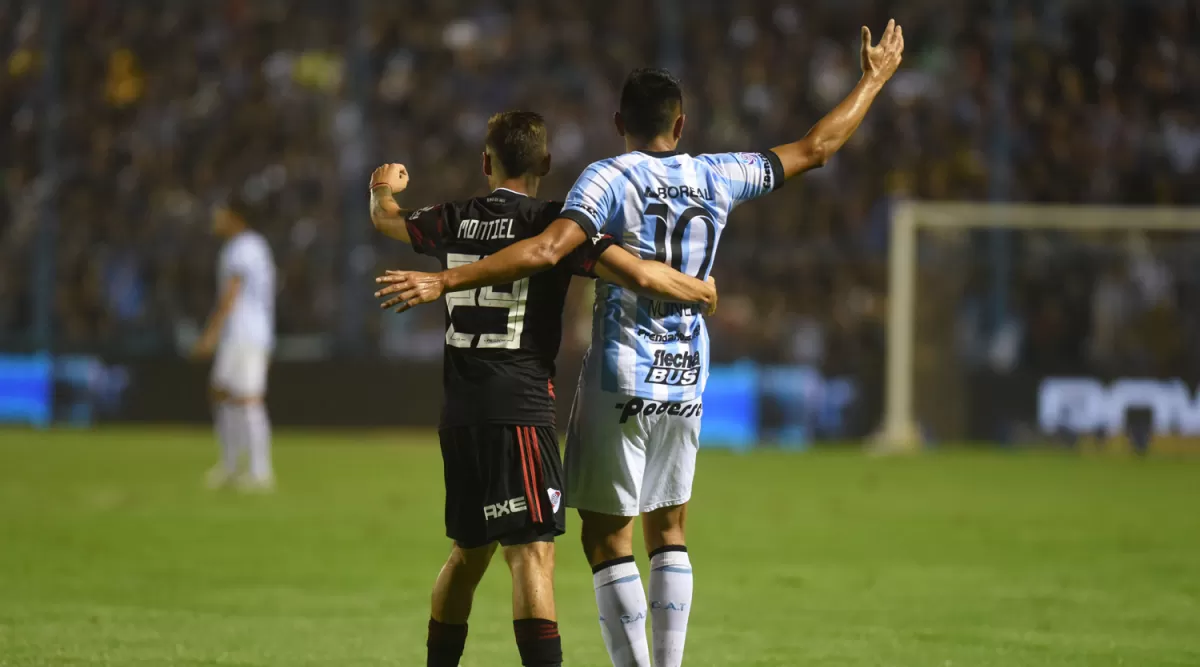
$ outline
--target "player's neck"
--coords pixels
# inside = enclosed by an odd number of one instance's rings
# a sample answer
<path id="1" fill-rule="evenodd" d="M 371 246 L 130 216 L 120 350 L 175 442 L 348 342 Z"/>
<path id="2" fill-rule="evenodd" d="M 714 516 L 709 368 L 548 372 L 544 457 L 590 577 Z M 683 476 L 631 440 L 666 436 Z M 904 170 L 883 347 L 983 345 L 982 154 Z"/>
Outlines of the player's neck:
<path id="1" fill-rule="evenodd" d="M 633 152 L 637 151 L 648 152 L 673 152 L 677 150 L 678 140 L 669 136 L 660 136 L 647 140 L 641 139 L 626 135 L 626 146 L 627 152 Z"/>
<path id="2" fill-rule="evenodd" d="M 499 189 L 504 189 L 519 193 L 531 197 L 536 197 L 538 189 L 541 180 L 537 178 L 521 177 L 523 178 L 516 178 L 497 180 L 490 183 L 493 191 Z"/>

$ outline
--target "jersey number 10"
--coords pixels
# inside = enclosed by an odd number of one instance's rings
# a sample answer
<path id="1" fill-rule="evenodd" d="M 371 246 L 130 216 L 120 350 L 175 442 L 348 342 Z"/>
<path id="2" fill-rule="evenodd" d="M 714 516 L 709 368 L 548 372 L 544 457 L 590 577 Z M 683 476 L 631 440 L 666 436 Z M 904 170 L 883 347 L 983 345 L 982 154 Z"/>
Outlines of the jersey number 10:
<path id="1" fill-rule="evenodd" d="M 497 291 L 491 286 L 473 290 L 450 293 L 446 295 L 446 303 L 451 322 L 447 329 L 445 339 L 447 345 L 459 348 L 500 349 L 519 349 L 521 344 L 529 285 L 529 278 L 513 282 L 510 293 Z M 453 312 L 456 307 L 477 307 L 507 310 L 505 333 L 489 333 L 473 334 L 457 332 L 453 324 Z M 446 259 L 447 269 L 472 263 L 481 259 L 480 255 L 472 255 L 448 253 Z"/>
<path id="2" fill-rule="evenodd" d="M 682 211 L 677 219 L 672 220 L 670 208 L 665 202 L 648 203 L 643 214 L 648 218 L 655 218 L 655 261 L 667 262 L 667 240 L 670 236 L 670 265 L 678 271 L 686 273 L 683 269 L 683 243 L 689 224 L 694 220 L 701 220 L 706 224 L 708 234 L 704 248 L 703 262 L 696 276 L 703 280 L 707 277 L 711 266 L 716 244 L 716 228 L 710 214 L 706 209 L 696 206 L 689 207 Z"/>

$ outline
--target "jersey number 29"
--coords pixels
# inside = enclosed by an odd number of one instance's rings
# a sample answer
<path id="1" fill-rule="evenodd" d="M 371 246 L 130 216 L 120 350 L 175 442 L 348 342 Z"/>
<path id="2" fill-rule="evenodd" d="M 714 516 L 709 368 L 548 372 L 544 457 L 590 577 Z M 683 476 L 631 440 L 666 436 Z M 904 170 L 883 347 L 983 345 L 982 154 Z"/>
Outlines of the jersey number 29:
<path id="1" fill-rule="evenodd" d="M 446 344 L 458 348 L 499 349 L 520 349 L 529 285 L 529 278 L 513 282 L 511 292 L 500 292 L 489 286 L 479 289 L 446 294 L 446 303 L 451 322 L 446 331 Z M 477 307 L 503 309 L 507 311 L 507 324 L 505 333 L 489 333 L 473 334 L 457 332 L 453 324 L 453 312 L 456 307 Z M 448 269 L 476 262 L 482 258 L 478 255 L 448 253 L 446 259 Z"/>

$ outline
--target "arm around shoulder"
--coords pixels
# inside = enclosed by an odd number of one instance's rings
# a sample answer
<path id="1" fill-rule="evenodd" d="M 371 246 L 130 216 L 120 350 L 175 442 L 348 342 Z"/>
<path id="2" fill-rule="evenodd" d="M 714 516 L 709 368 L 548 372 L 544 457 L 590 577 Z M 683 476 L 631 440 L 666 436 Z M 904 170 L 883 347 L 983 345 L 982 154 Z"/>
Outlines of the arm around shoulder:
<path id="1" fill-rule="evenodd" d="M 596 269 L 597 275 L 602 279 L 633 291 L 639 295 L 662 301 L 703 304 L 708 310 L 715 307 L 717 296 L 715 285 L 684 274 L 660 262 L 637 258 L 624 248 L 613 246 L 601 253 Z"/>
<path id="2" fill-rule="evenodd" d="M 569 218 L 558 218 L 538 235 L 518 242 L 479 261 L 443 272 L 445 291 L 450 292 L 516 281 L 552 268 L 588 239 L 581 227 Z"/>

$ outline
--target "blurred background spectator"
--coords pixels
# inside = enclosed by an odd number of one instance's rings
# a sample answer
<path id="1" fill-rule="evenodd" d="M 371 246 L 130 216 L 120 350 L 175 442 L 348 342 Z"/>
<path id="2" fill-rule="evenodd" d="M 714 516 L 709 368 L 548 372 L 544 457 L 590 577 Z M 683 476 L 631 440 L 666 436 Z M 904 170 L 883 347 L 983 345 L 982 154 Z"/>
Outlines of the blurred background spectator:
<path id="1" fill-rule="evenodd" d="M 1131 204 L 1195 204 L 1200 198 L 1200 3 L 1087 0 L 994 2 L 834 0 L 587 0 L 286 2 L 282 0 L 145 3 L 65 0 L 61 2 L 0 2 L 0 115 L 0 345 L 14 349 L 36 346 L 38 300 L 53 304 L 53 348 L 139 356 L 176 355 L 213 305 L 216 242 L 208 232 L 210 205 L 237 188 L 258 204 L 256 223 L 273 245 L 283 290 L 277 308 L 282 356 L 367 355 L 436 359 L 442 344 L 442 312 L 430 307 L 400 317 L 376 313 L 369 278 L 382 267 L 427 266 L 411 252 L 374 234 L 366 214 L 366 177 L 379 161 L 403 161 L 413 176 L 403 201 L 410 207 L 477 194 L 485 187 L 479 157 L 486 119 L 496 111 L 519 107 L 540 110 L 550 123 L 555 168 L 540 194 L 561 198 L 586 163 L 623 150 L 610 122 L 622 78 L 634 66 L 665 63 L 681 76 L 688 92 L 685 151 L 759 150 L 797 138 L 841 97 L 858 77 L 857 28 L 866 19 L 878 34 L 890 15 L 903 23 L 908 50 L 903 68 L 850 144 L 825 168 L 734 214 L 716 261 L 723 307 L 712 323 L 716 359 L 805 363 L 836 373 L 877 373 L 882 364 L 889 204 L 896 198 Z M 973 239 L 952 304 L 961 354 L 970 361 L 1043 370 L 1200 368 L 1200 314 L 1200 277 L 1192 234 L 1085 242 L 1059 234 L 1021 234 L 1012 239 L 1003 321 L 993 317 L 986 234 Z M 49 255 L 54 269 L 48 286 L 34 277 Z M 41 223 L 55 220 L 52 244 L 38 240 Z M 576 334 L 564 353 L 577 354 L 584 337 Z M 48 67 L 58 70 L 57 85 L 46 85 Z M 59 29 L 61 50 L 44 46 Z M 586 316 L 586 296 L 571 316 Z"/>

